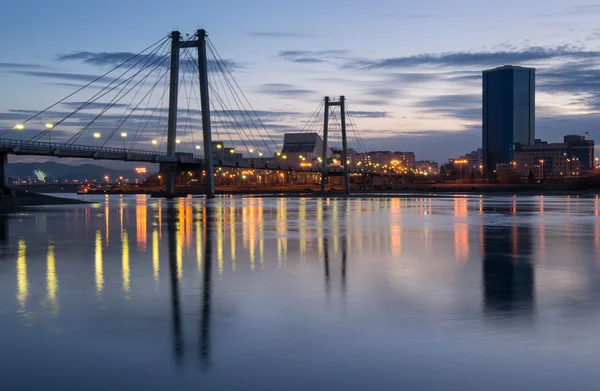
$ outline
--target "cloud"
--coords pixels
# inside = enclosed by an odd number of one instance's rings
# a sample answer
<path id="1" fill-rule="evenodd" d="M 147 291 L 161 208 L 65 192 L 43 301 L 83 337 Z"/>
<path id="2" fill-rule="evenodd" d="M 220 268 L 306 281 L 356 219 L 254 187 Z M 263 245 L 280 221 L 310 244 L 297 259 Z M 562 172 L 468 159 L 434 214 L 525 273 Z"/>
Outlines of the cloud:
<path id="1" fill-rule="evenodd" d="M 377 16 L 377 17 L 382 18 L 387 18 L 401 20 L 427 19 L 432 17 L 434 16 L 429 14 L 409 13 L 394 13 L 390 14 L 386 14 Z"/>
<path id="2" fill-rule="evenodd" d="M 317 93 L 316 91 L 307 89 L 303 89 L 291 84 L 275 83 L 269 83 L 267 84 L 262 84 L 258 90 L 258 92 L 274 95 L 279 97 L 288 98 L 296 98 L 300 96 L 305 96 Z"/>
<path id="3" fill-rule="evenodd" d="M 0 62 L 0 70 L 2 69 L 15 70 L 25 70 L 40 69 L 44 69 L 49 68 L 45 66 L 37 64 L 19 63 L 12 63 Z"/>
<path id="4" fill-rule="evenodd" d="M 390 116 L 390 113 L 385 111 L 353 111 L 352 110 L 351 115 L 356 118 L 386 118 Z"/>
<path id="5" fill-rule="evenodd" d="M 390 103 L 388 100 L 382 99 L 365 99 L 361 100 L 358 100 L 357 103 L 362 105 L 375 106 L 381 106 L 386 105 Z"/>
<path id="6" fill-rule="evenodd" d="M 320 63 L 327 62 L 334 60 L 342 59 L 348 56 L 350 52 L 347 50 L 337 49 L 339 50 L 321 50 L 317 51 L 303 50 L 294 50 L 280 51 L 278 56 L 289 62 L 302 63 Z"/>
<path id="7" fill-rule="evenodd" d="M 474 122 L 481 121 L 482 111 L 482 100 L 481 95 L 469 94 L 460 95 L 458 94 L 453 94 L 449 95 L 441 95 L 420 100 L 413 105 L 423 112 L 436 115 L 450 116 L 455 118 Z"/>
<path id="8" fill-rule="evenodd" d="M 69 61 L 77 61 L 89 65 L 101 67 L 110 66 L 114 67 L 130 60 L 122 69 L 126 69 L 134 64 L 138 67 L 144 66 L 145 63 L 149 66 L 155 65 L 159 65 L 163 68 L 167 68 L 170 66 L 169 55 L 148 54 L 138 56 L 134 53 L 130 52 L 96 52 L 80 51 L 67 54 L 60 54 L 55 59 L 62 62 Z M 218 69 L 219 64 L 224 65 L 230 70 L 236 70 L 242 68 L 242 64 L 229 59 L 224 59 L 218 63 L 213 59 L 208 59 L 208 66 L 209 71 Z M 197 69 L 197 63 L 182 55 L 180 62 L 180 70 L 190 69 Z"/>
<path id="9" fill-rule="evenodd" d="M 371 60 L 360 60 L 347 64 L 346 67 L 361 69 L 401 69 L 424 66 L 455 67 L 493 67 L 506 64 L 518 64 L 559 59 L 586 60 L 595 60 L 600 59 L 600 51 L 589 51 L 575 47 L 566 45 L 553 47 L 529 47 L 512 51 L 507 50 L 483 52 L 452 52 L 437 54 L 428 53 L 409 56 Z"/>
<path id="10" fill-rule="evenodd" d="M 294 38 L 313 37 L 313 35 L 300 33 L 290 32 L 267 31 L 259 31 L 257 32 L 252 32 L 248 33 L 249 36 L 267 38 Z"/>
<path id="11" fill-rule="evenodd" d="M 82 106 L 82 105 L 86 105 L 85 109 L 90 110 L 96 110 L 100 109 L 101 110 L 105 108 L 105 107 L 111 103 L 107 102 L 89 102 L 78 101 L 74 102 L 63 102 L 62 105 L 70 109 L 76 109 Z M 122 103 L 113 103 L 111 107 L 116 109 L 121 108 L 126 108 L 130 105 Z"/>
<path id="12" fill-rule="evenodd" d="M 55 72 L 39 71 L 11 71 L 11 73 L 26 76 L 51 79 L 56 79 L 73 81 L 90 82 L 98 78 L 98 75 L 85 74 L 77 73 Z M 104 81 L 115 80 L 111 78 L 106 76 L 101 79 Z"/>
<path id="13" fill-rule="evenodd" d="M 587 16 L 594 15 L 600 13 L 600 4 L 582 4 L 568 7 L 563 10 L 564 11 L 556 12 L 541 13 L 535 16 L 544 18 L 545 17 L 553 17 L 576 16 Z"/>

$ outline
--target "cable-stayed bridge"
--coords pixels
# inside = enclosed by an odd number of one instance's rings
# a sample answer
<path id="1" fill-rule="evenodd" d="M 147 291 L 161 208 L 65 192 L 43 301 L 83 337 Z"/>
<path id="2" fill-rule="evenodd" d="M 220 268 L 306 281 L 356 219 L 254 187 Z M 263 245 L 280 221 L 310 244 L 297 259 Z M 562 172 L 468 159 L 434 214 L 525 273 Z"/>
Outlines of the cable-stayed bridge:
<path id="1" fill-rule="evenodd" d="M 203 170 L 207 197 L 213 197 L 215 193 L 214 177 L 216 168 L 225 167 L 277 170 L 292 170 L 321 173 L 322 191 L 328 175 L 343 175 L 345 192 L 350 192 L 349 176 L 353 173 L 370 173 L 365 168 L 352 163 L 349 151 L 367 152 L 343 95 L 337 100 L 324 99 L 299 133 L 320 133 L 322 155 L 314 165 L 299 167 L 290 163 L 278 140 L 279 134 L 264 123 L 267 112 L 254 109 L 234 76 L 236 65 L 233 61 L 223 59 L 203 29 L 183 39 L 176 30 L 136 54 L 123 53 L 113 59 L 112 68 L 41 111 L 24 111 L 23 120 L 0 131 L 0 176 L 4 184 L 4 166 L 7 154 L 155 163 L 159 163 L 166 178 L 166 194 L 175 194 L 175 175 L 184 170 Z M 339 164 L 332 164 L 328 153 L 334 145 L 339 147 Z"/>

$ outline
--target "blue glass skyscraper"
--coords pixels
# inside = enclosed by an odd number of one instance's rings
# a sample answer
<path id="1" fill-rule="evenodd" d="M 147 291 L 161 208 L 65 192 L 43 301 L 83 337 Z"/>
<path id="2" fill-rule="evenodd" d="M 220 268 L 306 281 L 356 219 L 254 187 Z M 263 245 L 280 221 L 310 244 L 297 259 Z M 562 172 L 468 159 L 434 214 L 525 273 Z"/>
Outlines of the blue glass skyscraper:
<path id="1" fill-rule="evenodd" d="M 509 164 L 513 159 L 514 144 L 529 145 L 535 144 L 535 69 L 508 65 L 502 67 L 483 71 L 483 162 L 485 171 L 489 173 L 493 172 L 498 164 Z"/>

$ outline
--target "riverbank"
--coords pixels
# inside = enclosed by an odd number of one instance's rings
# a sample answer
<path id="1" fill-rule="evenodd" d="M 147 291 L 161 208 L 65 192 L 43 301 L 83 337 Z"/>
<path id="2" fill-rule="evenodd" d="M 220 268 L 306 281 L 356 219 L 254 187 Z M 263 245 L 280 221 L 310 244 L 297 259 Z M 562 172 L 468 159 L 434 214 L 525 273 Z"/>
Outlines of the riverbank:
<path id="1" fill-rule="evenodd" d="M 77 204 L 88 204 L 88 202 L 76 199 L 57 197 L 16 190 L 12 190 L 12 193 L 10 197 L 5 197 L 0 200 L 0 213 L 5 213 L 17 211 L 22 208 L 34 206 L 68 205 Z"/>

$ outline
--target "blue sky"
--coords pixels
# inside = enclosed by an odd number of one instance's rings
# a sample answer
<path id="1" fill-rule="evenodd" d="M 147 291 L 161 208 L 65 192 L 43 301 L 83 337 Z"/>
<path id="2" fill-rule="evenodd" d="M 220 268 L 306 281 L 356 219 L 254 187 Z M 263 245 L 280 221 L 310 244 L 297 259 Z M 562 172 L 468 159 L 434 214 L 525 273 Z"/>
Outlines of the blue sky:
<path id="1" fill-rule="evenodd" d="M 369 149 L 413 150 L 419 159 L 445 160 L 481 146 L 481 70 L 507 64 L 537 67 L 537 137 L 558 142 L 564 134 L 590 132 L 590 137 L 600 140 L 597 89 L 600 84 L 600 29 L 596 26 L 600 11 L 600 3 L 574 3 L 552 0 L 486 2 L 469 0 L 458 2 L 425 0 L 417 2 L 381 1 L 244 1 L 240 0 L 167 2 L 166 1 L 71 1 L 17 1 L 5 10 L 0 28 L 3 37 L 0 64 L 0 125 L 10 129 L 22 114 L 14 110 L 37 111 L 60 99 L 82 83 L 82 75 L 99 75 L 108 69 L 107 65 L 92 65 L 79 60 L 65 60 L 63 56 L 84 51 L 98 59 L 116 52 L 137 52 L 175 29 L 190 34 L 204 27 L 222 56 L 236 65 L 234 75 L 254 107 L 265 114 L 264 120 L 278 142 L 283 132 L 302 128 L 324 95 L 346 95 L 351 111 L 358 113 L 357 125 Z M 64 137 L 73 129 L 69 128 L 55 136 Z"/>

